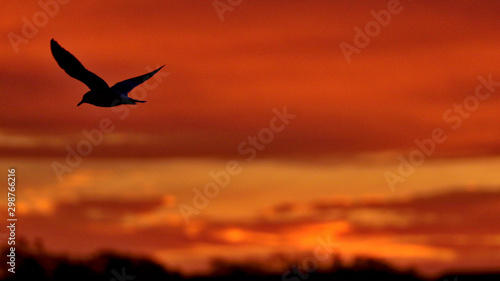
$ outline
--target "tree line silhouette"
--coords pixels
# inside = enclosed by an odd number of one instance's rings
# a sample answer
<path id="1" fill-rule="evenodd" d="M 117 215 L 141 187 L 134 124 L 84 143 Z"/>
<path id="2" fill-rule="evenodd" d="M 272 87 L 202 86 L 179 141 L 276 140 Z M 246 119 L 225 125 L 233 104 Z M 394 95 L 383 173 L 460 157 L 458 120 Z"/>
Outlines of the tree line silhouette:
<path id="1" fill-rule="evenodd" d="M 261 262 L 254 261 L 236 262 L 219 259 L 214 259 L 211 264 L 211 271 L 203 275 L 193 276 L 184 276 L 177 271 L 165 267 L 148 258 L 132 257 L 110 251 L 104 251 L 85 258 L 78 258 L 55 254 L 47 252 L 41 243 L 37 242 L 30 246 L 25 240 L 20 240 L 16 248 L 16 274 L 5 271 L 6 261 L 1 272 L 1 280 L 52 281 L 140 281 L 144 280 L 153 281 L 169 280 L 216 281 L 271 280 L 294 281 L 316 280 L 361 281 L 367 280 L 374 281 L 420 281 L 429 280 L 422 277 L 414 270 L 399 270 L 383 261 L 365 257 L 359 257 L 348 264 L 343 263 L 339 256 L 335 256 L 329 266 L 309 272 L 290 261 L 284 265 L 282 271 L 271 270 Z M 450 273 L 431 280 L 464 281 L 470 280 L 479 281 L 500 280 L 500 270 L 496 272 L 484 272 L 454 274 Z M 278 257 L 272 257 L 264 262 L 278 264 L 284 261 Z M 2 259 L 6 260 L 9 248 L 3 248 L 2 253 Z"/>

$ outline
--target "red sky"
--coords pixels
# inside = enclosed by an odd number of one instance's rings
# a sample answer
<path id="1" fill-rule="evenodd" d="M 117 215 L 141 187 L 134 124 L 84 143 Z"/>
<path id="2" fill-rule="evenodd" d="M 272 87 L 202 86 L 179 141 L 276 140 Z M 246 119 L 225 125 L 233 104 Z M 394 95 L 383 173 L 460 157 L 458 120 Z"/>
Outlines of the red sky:
<path id="1" fill-rule="evenodd" d="M 500 24 L 497 19 L 500 6 L 496 1 L 456 1 L 452 2 L 400 1 L 401 11 L 348 62 L 339 45 L 344 42 L 353 45 L 357 27 L 363 28 L 374 19 L 370 12 L 385 9 L 390 1 L 244 1 L 220 17 L 211 1 L 146 1 L 68 1 L 20 45 L 12 45 L 9 38 L 23 35 L 24 22 L 43 22 L 42 7 L 36 3 L 3 2 L 0 24 L 4 39 L 0 41 L 0 88 L 2 95 L 0 126 L 1 165 L 18 169 L 18 215 L 23 224 L 19 234 L 30 239 L 41 238 L 49 250 L 82 254 L 104 248 L 151 256 L 166 264 L 190 272 L 204 268 L 211 257 L 222 256 L 230 259 L 263 258 L 278 252 L 292 257 L 317 247 L 316 237 L 329 237 L 339 244 L 338 252 L 343 256 L 370 255 L 404 266 L 415 266 L 422 272 L 433 273 L 452 268 L 499 268 L 500 226 L 496 218 L 500 204 L 500 140 L 498 87 L 493 87 L 489 97 L 479 100 L 474 95 L 482 77 L 500 81 Z M 149 101 L 136 107 L 98 108 L 87 104 L 75 107 L 88 88 L 62 71 L 50 53 L 49 42 L 52 37 L 110 85 L 166 64 L 162 71 L 130 95 Z M 234 161 L 242 171 L 230 177 L 229 183 L 187 224 L 178 206 L 193 205 L 194 189 L 201 190 L 215 181 L 209 174 L 225 171 L 228 161 Z M 65 166 L 68 148 L 76 150 L 86 138 L 84 131 L 96 131 L 104 118 L 113 124 L 112 132 L 103 134 L 103 141 L 91 146 L 93 151 L 59 179 L 53 168 L 55 162 Z M 442 130 L 444 139 L 408 177 L 397 173 L 401 160 L 419 152 L 416 142 L 431 138 L 435 129 Z M 271 125 L 275 112 L 284 110 L 296 116 L 250 159 L 249 139 Z M 388 172 L 401 177 L 391 190 L 386 178 Z M 479 93 L 489 93 L 484 86 Z"/>

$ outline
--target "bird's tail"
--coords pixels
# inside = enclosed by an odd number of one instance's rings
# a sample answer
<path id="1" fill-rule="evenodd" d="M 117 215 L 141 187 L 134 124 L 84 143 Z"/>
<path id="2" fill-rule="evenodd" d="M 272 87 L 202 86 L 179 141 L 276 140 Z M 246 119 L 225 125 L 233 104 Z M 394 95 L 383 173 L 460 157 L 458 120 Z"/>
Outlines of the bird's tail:
<path id="1" fill-rule="evenodd" d="M 144 103 L 147 101 L 143 101 L 130 98 L 131 101 L 135 103 Z"/>

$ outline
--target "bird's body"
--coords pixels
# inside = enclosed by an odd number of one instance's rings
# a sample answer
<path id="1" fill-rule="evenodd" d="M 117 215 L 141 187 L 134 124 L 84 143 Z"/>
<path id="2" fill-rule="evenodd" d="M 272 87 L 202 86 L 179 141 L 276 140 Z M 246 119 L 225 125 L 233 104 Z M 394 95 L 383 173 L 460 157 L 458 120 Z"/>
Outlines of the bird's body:
<path id="1" fill-rule="evenodd" d="M 116 106 L 122 104 L 130 104 L 143 103 L 146 101 L 142 101 L 131 98 L 126 95 L 118 93 L 114 91 L 110 88 L 106 89 L 93 91 L 90 91 L 85 94 L 82 100 L 78 105 L 85 102 L 101 107 L 109 107 Z"/>
<path id="2" fill-rule="evenodd" d="M 149 73 L 119 82 L 111 87 L 100 77 L 84 68 L 84 66 L 70 53 L 63 48 L 53 39 L 51 41 L 51 50 L 54 57 L 59 66 L 69 75 L 74 78 L 79 80 L 85 84 L 90 88 L 89 92 L 85 93 L 82 99 L 78 106 L 83 103 L 87 103 L 101 107 L 110 107 L 125 104 L 133 104 L 146 102 L 128 97 L 128 93 L 134 88 L 150 78 L 160 70 L 163 66 Z"/>

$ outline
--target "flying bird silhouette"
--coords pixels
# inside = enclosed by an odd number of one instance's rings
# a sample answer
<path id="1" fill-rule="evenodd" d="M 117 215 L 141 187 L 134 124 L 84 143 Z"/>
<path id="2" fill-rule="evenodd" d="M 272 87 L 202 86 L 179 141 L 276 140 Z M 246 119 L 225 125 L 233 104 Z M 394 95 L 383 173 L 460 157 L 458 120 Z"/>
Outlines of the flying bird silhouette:
<path id="1" fill-rule="evenodd" d="M 128 93 L 137 86 L 141 84 L 150 78 L 165 66 L 164 65 L 153 71 L 146 74 L 125 80 L 115 84 L 111 87 L 101 78 L 88 70 L 82 65 L 80 61 L 69 52 L 63 48 L 53 39 L 51 41 L 51 51 L 54 58 L 60 67 L 70 76 L 84 83 L 90 90 L 83 97 L 77 106 L 81 105 L 83 103 L 88 103 L 96 106 L 105 107 L 111 107 L 123 104 L 133 104 L 147 102 L 128 97 Z"/>

